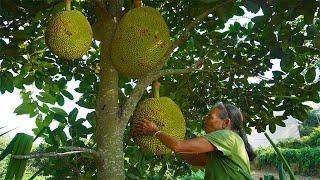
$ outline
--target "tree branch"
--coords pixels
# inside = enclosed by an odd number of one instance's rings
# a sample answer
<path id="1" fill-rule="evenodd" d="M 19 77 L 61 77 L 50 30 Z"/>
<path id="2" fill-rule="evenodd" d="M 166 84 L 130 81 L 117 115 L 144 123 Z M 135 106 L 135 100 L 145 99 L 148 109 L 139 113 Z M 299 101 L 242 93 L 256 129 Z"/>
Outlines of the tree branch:
<path id="1" fill-rule="evenodd" d="M 161 60 L 166 61 L 170 56 L 170 55 L 175 49 L 188 40 L 189 34 L 191 29 L 192 29 L 197 25 L 210 14 L 216 9 L 234 0 L 225 0 L 227 1 L 223 1 L 222 3 L 215 6 L 209 9 L 208 10 L 201 14 L 192 22 L 180 33 L 179 37 L 174 43 L 170 49 L 168 49 L 168 50 L 163 57 L 163 59 Z"/>
<path id="2" fill-rule="evenodd" d="M 199 60 L 193 65 L 184 69 L 169 69 L 161 70 L 149 74 L 145 77 L 139 80 L 137 84 L 133 90 L 129 98 L 124 105 L 123 113 L 121 116 L 122 122 L 121 120 L 122 126 L 121 124 L 122 128 L 125 128 L 127 123 L 128 123 L 129 119 L 133 112 L 139 100 L 143 94 L 144 90 L 155 80 L 163 76 L 169 75 L 182 74 L 188 73 L 191 72 L 198 70 L 202 67 L 203 63 L 210 51 L 208 51 L 204 57 Z"/>
<path id="3" fill-rule="evenodd" d="M 66 146 L 67 147 L 63 147 L 61 148 L 73 151 L 80 151 L 85 152 L 91 154 L 96 157 L 100 157 L 99 153 L 92 149 L 80 147 L 76 147 Z"/>
<path id="4" fill-rule="evenodd" d="M 25 159 L 38 158 L 55 157 L 61 157 L 68 156 L 74 154 L 83 153 L 87 153 L 91 154 L 96 158 L 100 158 L 100 157 L 99 153 L 94 150 L 86 148 L 78 147 L 61 147 L 64 149 L 70 150 L 72 151 L 61 153 L 56 152 L 44 153 L 32 153 L 28 155 L 13 155 L 14 158 L 19 159 Z"/>
<path id="5" fill-rule="evenodd" d="M 82 153 L 85 151 L 71 151 L 69 152 L 59 153 L 55 152 L 49 153 L 32 153 L 28 155 L 14 155 L 13 157 L 17 159 L 25 159 L 38 158 L 55 157 L 62 157 L 71 155 L 73 154 Z"/>

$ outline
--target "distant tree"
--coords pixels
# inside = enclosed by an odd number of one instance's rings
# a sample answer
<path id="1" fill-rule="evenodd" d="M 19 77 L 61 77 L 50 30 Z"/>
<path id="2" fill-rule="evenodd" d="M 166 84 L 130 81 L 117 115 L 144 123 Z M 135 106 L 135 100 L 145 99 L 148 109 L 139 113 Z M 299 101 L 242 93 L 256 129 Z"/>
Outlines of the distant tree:
<path id="1" fill-rule="evenodd" d="M 320 126 L 320 109 L 316 109 L 318 110 L 313 110 L 309 112 L 308 113 L 308 117 L 304 122 L 303 120 L 303 125 L 306 126 L 316 127 Z"/>

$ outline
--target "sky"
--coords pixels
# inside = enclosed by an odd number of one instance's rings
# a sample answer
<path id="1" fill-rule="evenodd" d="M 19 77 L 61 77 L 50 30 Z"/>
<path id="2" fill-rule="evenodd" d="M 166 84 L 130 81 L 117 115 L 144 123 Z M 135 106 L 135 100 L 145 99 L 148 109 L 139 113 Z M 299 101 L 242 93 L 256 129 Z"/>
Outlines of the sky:
<path id="1" fill-rule="evenodd" d="M 21 104 L 22 100 L 19 94 L 20 90 L 15 88 L 14 92 L 10 93 L 6 92 L 5 94 L 0 94 L 0 111 L 1 115 L 0 122 L 0 127 L 5 127 L 0 130 L 0 134 L 8 130 L 15 129 L 8 133 L 7 137 L 11 138 L 15 136 L 16 133 L 25 133 L 31 135 L 33 135 L 32 129 L 36 127 L 34 118 L 31 118 L 27 115 L 16 115 L 14 112 L 15 108 Z M 79 111 L 77 118 L 85 118 L 87 113 L 93 111 L 86 109 L 79 106 L 75 103 L 78 98 L 79 100 L 80 94 L 73 90 L 78 86 L 79 82 L 71 81 L 67 84 L 68 86 L 68 91 L 73 94 L 74 100 L 72 101 L 67 98 L 64 98 L 65 102 L 64 106 L 61 107 L 68 113 L 74 108 L 77 107 Z M 35 87 L 29 87 L 27 88 L 36 95 L 39 91 Z M 49 127 L 54 128 L 58 126 L 57 122 L 53 121 Z M 84 124 L 87 125 L 89 124 Z M 36 141 L 39 142 L 41 141 Z"/>
<path id="2" fill-rule="evenodd" d="M 13 113 L 15 108 L 21 104 L 22 100 L 20 99 L 19 90 L 15 89 L 13 93 L 0 94 L 0 111 L 1 115 L 0 122 L 0 127 L 5 127 L 0 130 L 0 134 L 10 129 L 17 128 L 14 130 L 7 134 L 11 139 L 17 133 L 22 132 L 33 136 L 32 128 L 36 127 L 34 119 L 29 118 L 29 116 L 25 115 L 16 115 Z M 74 101 L 68 100 L 70 99 L 65 98 L 65 104 L 62 108 L 68 113 L 76 106 L 79 110 L 78 118 L 82 117 L 84 118 L 88 112 L 93 111 L 82 108 L 75 104 L 75 100 L 77 100 L 81 95 L 73 90 L 77 87 L 79 82 L 72 81 L 68 83 L 68 91 L 74 95 Z M 249 22 L 252 17 L 253 17 L 263 13 L 259 11 L 256 15 L 246 11 L 244 16 L 239 17 L 235 16 L 226 24 L 226 28 L 231 24 L 232 24 L 236 21 L 243 25 Z M 276 70 L 280 70 L 279 60 L 272 60 L 273 66 L 270 71 L 265 73 L 265 77 L 272 78 L 272 73 L 271 71 Z M 310 103 L 306 103 L 314 108 L 320 108 L 320 104 Z M 259 79 L 252 76 L 249 80 L 252 82 L 259 81 Z M 54 122 L 49 126 L 53 128 L 59 124 Z M 34 93 L 37 93 L 37 88 L 31 87 Z"/>

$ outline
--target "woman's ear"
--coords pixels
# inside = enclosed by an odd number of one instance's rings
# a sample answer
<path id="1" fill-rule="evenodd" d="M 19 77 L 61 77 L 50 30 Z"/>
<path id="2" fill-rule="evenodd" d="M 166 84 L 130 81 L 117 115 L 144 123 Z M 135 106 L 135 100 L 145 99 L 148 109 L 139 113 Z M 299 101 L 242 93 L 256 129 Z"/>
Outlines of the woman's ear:
<path id="1" fill-rule="evenodd" d="M 231 120 L 229 119 L 227 119 L 223 121 L 223 128 L 226 129 L 227 127 L 231 127 Z"/>

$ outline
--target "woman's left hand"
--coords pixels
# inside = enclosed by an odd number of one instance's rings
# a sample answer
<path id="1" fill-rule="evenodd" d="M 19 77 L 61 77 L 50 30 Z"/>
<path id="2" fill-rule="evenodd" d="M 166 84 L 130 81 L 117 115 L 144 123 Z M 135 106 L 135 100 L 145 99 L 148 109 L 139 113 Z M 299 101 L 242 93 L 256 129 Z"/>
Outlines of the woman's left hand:
<path id="1" fill-rule="evenodd" d="M 134 126 L 133 131 L 133 135 L 137 136 L 146 135 L 152 135 L 156 133 L 156 132 L 160 130 L 159 129 L 156 124 L 148 120 L 144 119 L 143 121 L 136 121 L 133 126 Z"/>

